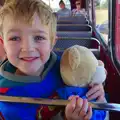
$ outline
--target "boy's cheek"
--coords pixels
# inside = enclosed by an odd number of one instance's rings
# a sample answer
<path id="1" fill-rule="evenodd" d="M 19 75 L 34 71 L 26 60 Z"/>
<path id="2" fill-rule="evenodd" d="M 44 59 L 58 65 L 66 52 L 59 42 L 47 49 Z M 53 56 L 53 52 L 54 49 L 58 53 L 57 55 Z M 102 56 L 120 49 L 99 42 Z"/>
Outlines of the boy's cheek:
<path id="1" fill-rule="evenodd" d="M 2 45 L 0 43 L 0 60 L 2 60 L 6 55 L 5 51 Z"/>
<path id="2" fill-rule="evenodd" d="M 4 47 L 4 43 L 2 38 L 0 36 L 0 53 L 3 52 L 1 53 L 5 52 Z"/>
<path id="3" fill-rule="evenodd" d="M 0 45 L 3 45 L 3 40 L 0 36 Z"/>

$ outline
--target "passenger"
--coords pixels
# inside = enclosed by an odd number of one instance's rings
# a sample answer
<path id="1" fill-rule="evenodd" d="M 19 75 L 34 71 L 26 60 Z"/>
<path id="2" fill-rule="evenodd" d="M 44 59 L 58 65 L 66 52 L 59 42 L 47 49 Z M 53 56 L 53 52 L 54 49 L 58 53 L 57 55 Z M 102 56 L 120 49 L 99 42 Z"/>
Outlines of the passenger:
<path id="1" fill-rule="evenodd" d="M 72 10 L 72 14 L 73 16 L 77 16 L 84 15 L 86 17 L 87 17 L 87 13 L 84 8 L 83 10 L 81 7 L 81 0 L 77 0 L 75 4 L 76 4 L 76 9 L 74 9 Z"/>
<path id="2" fill-rule="evenodd" d="M 55 43 L 56 31 L 56 17 L 52 14 L 52 10 L 40 0 L 7 0 L 3 7 L 0 11 L 0 17 L 1 29 L 0 33 L 2 34 L 2 38 L 0 41 L 4 47 L 8 60 L 3 62 L 0 68 L 0 94 L 2 95 L 24 97 L 41 98 L 39 97 L 46 98 L 53 98 L 60 97 L 55 93 L 58 89 L 64 86 L 63 82 L 60 75 L 60 58 L 55 55 L 52 51 L 52 49 Z M 52 119 L 58 120 L 61 116 L 67 120 L 84 120 L 92 118 L 92 111 L 91 106 L 88 105 L 88 101 L 76 96 L 69 97 L 70 103 L 66 106 L 65 111 L 59 107 L 44 106 L 36 104 L 28 104 L 0 102 L 0 117 L 4 120 L 48 120 Z M 92 87 L 88 93 L 88 99 L 98 99 L 98 101 L 104 101 L 104 90 L 102 84 L 92 86 Z M 64 115 L 58 113 L 63 110 Z M 104 118 L 101 114 L 97 119 L 100 117 Z M 93 111 L 93 115 L 95 114 Z"/>
<path id="3" fill-rule="evenodd" d="M 57 13 L 58 19 L 60 17 L 67 16 L 71 16 L 71 10 L 67 8 L 66 9 L 65 3 L 61 0 L 59 3 L 60 9 Z"/>

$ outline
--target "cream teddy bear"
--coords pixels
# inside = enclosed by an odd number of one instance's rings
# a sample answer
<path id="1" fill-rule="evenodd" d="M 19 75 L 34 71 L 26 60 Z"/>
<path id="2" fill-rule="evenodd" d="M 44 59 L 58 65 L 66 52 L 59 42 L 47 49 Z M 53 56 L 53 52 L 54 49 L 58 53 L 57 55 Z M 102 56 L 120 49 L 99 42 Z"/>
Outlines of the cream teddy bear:
<path id="1" fill-rule="evenodd" d="M 92 53 L 90 49 L 77 45 L 75 45 L 65 50 L 61 58 L 60 70 L 62 78 L 65 84 L 69 86 L 83 87 L 87 87 L 90 83 L 103 83 L 105 81 L 106 77 L 106 73 L 103 62 L 96 59 L 96 58 L 93 53 Z"/>
<path id="2" fill-rule="evenodd" d="M 89 85 L 90 83 L 94 83 L 99 84 L 104 82 L 106 78 L 106 73 L 103 62 L 96 59 L 96 58 L 93 53 L 92 53 L 90 49 L 77 45 L 75 45 L 65 50 L 61 58 L 60 68 L 61 76 L 65 85 L 65 86 L 59 89 L 58 92 L 59 95 L 61 99 L 68 99 L 69 96 L 74 95 L 75 95 L 79 96 L 84 99 L 87 98 L 86 95 L 86 94 L 89 90 Z M 93 112 L 92 119 L 90 120 L 96 119 L 100 119 L 102 120 L 106 117 L 106 113 L 105 111 L 93 110 Z M 95 99 L 91 101 L 96 101 L 96 99 Z"/>

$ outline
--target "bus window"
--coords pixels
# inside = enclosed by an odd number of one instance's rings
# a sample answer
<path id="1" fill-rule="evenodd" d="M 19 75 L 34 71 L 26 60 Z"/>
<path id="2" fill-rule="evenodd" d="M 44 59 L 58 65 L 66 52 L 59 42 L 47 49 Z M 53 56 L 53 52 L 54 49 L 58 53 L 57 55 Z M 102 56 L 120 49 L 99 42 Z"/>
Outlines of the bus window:
<path id="1" fill-rule="evenodd" d="M 57 12 L 60 8 L 59 5 L 59 1 L 61 0 L 42 0 L 53 9 L 53 12 Z M 63 0 L 65 4 L 66 8 L 71 9 L 70 1 L 68 0 Z"/>
<path id="2" fill-rule="evenodd" d="M 109 31 L 108 26 L 108 0 L 97 0 L 96 9 L 95 8 L 96 12 L 95 10 L 96 14 L 96 23 L 97 27 L 96 25 L 97 29 L 101 35 L 104 39 L 106 41 L 104 41 L 107 45 L 108 43 L 108 35 Z"/>

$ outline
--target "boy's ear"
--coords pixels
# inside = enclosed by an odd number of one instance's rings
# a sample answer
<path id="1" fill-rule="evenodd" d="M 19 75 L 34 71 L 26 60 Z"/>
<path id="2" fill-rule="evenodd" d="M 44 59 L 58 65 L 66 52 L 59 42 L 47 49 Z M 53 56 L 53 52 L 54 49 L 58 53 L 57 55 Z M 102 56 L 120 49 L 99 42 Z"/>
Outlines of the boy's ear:
<path id="1" fill-rule="evenodd" d="M 2 61 L 6 59 L 6 53 L 4 47 L 4 43 L 2 37 L 0 37 L 0 61 Z"/>
<path id="2" fill-rule="evenodd" d="M 58 36 L 56 36 L 54 41 L 54 45 L 55 45 L 58 39 Z"/>
<path id="3" fill-rule="evenodd" d="M 56 43 L 58 39 L 58 36 L 55 36 L 52 44 L 52 48 L 50 49 L 54 49 L 53 48 Z"/>

